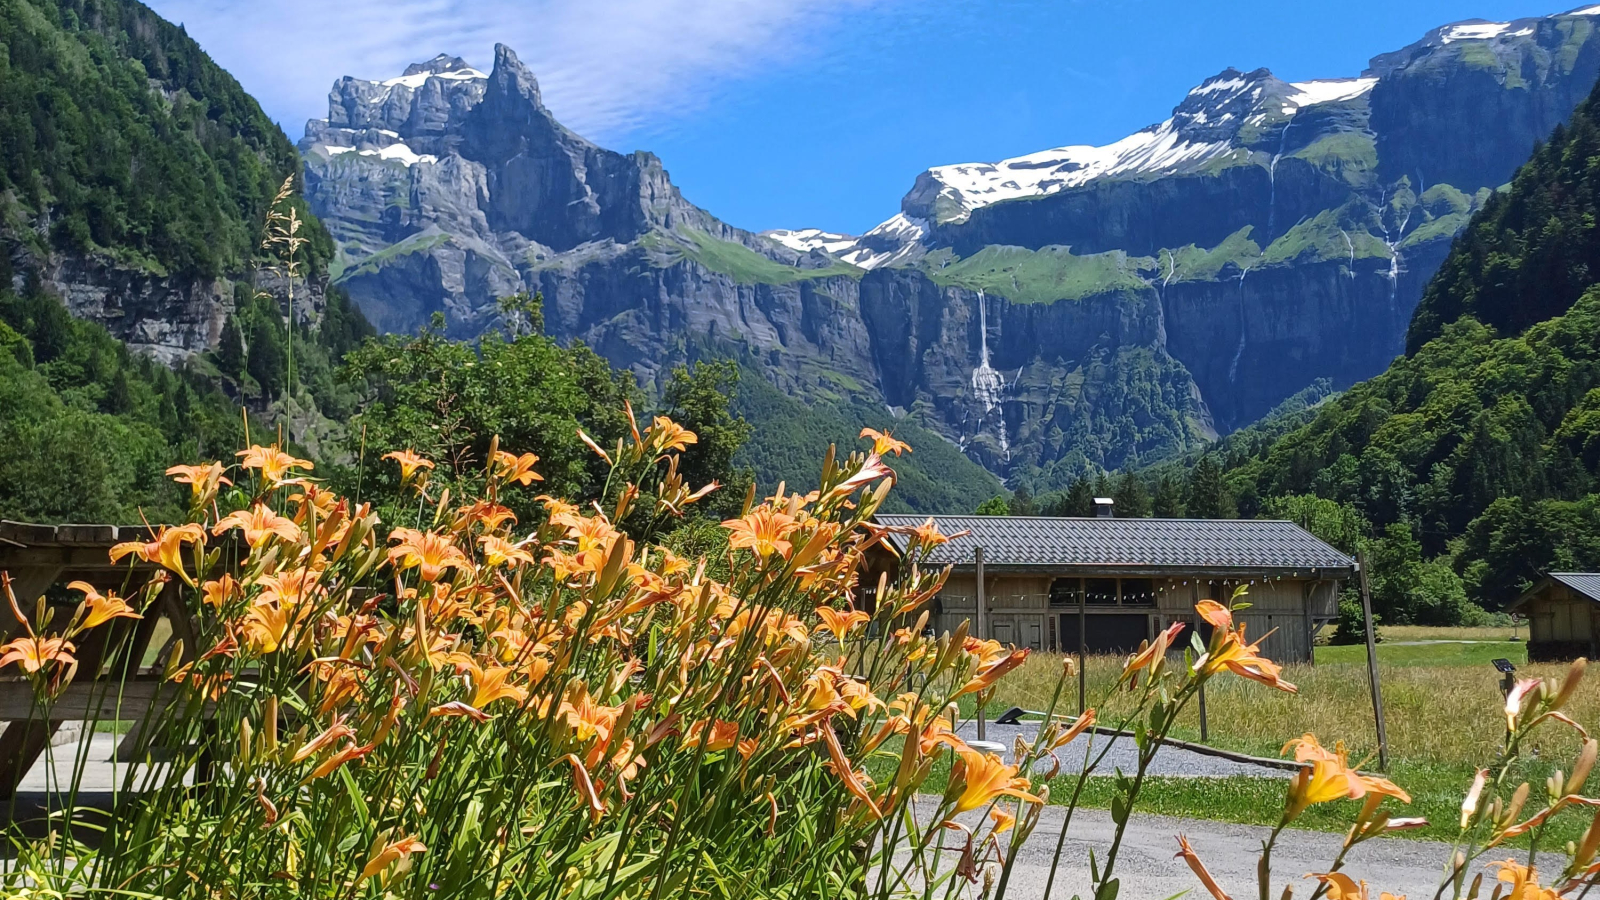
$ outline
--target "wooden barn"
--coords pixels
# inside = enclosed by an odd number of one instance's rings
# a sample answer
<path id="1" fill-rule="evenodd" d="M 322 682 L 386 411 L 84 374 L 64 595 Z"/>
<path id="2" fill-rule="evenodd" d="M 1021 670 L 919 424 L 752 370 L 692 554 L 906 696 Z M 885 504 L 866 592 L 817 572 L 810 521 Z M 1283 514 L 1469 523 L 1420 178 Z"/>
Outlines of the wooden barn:
<path id="1" fill-rule="evenodd" d="M 1529 661 L 1571 660 L 1580 656 L 1594 658 L 1600 650 L 1600 573 L 1553 572 L 1546 575 L 1512 605 L 1511 610 L 1528 618 L 1529 634 L 1527 648 Z"/>
<path id="2" fill-rule="evenodd" d="M 935 549 L 930 562 L 953 567 L 948 582 L 933 604 L 933 626 L 942 633 L 976 617 L 979 569 L 976 550 L 982 549 L 983 635 L 1009 644 L 1043 650 L 1078 651 L 1080 627 L 1089 653 L 1127 653 L 1175 621 L 1195 622 L 1194 604 L 1205 597 L 1225 602 L 1239 584 L 1246 586 L 1250 608 L 1239 615 L 1251 637 L 1269 634 L 1262 647 L 1269 657 L 1284 662 L 1311 662 L 1315 632 L 1335 618 L 1341 583 L 1356 573 L 1356 562 L 1289 521 L 1116 518 L 1104 515 L 1094 518 L 933 516 L 943 534 L 969 533 Z M 871 564 L 893 572 L 905 547 L 904 536 L 898 534 Z M 882 525 L 915 526 L 927 521 L 924 515 L 878 515 Z M 876 584 L 874 575 L 862 578 L 865 585 Z"/>

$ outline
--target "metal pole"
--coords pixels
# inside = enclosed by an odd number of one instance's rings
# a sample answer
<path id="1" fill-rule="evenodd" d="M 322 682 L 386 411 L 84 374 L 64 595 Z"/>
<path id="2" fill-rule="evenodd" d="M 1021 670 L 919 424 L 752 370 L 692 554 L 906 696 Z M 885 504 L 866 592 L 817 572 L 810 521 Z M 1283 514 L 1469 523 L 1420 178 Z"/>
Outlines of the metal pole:
<path id="1" fill-rule="evenodd" d="M 1078 691 L 1078 710 L 1080 716 L 1084 713 L 1086 705 L 1086 672 L 1087 668 L 1086 621 L 1086 597 L 1083 583 L 1080 579 L 1078 592 L 1079 598 L 1078 623 L 1079 639 L 1078 660 L 1079 664 Z"/>
<path id="2" fill-rule="evenodd" d="M 1375 719 L 1379 758 L 1379 770 L 1387 771 L 1387 742 L 1385 721 L 1375 649 L 1375 630 L 1373 622 L 1368 574 L 1364 551 L 1358 551 L 1358 571 L 1366 637 L 1367 664 Z"/>
<path id="3" fill-rule="evenodd" d="M 984 609 L 986 604 L 984 566 L 984 548 L 980 546 L 974 549 L 977 586 L 975 620 L 975 626 L 976 636 L 981 640 L 986 638 L 984 630 Z M 986 739 L 986 722 L 983 708 L 980 703 L 977 709 L 977 738 L 981 741 Z"/>

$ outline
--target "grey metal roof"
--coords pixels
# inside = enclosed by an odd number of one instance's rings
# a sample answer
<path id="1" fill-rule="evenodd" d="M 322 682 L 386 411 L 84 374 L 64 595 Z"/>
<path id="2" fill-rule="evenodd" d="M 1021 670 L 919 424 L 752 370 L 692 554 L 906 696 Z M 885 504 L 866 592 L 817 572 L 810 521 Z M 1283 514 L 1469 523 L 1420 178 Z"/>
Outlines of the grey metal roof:
<path id="1" fill-rule="evenodd" d="M 1551 572 L 1548 577 L 1567 586 L 1593 600 L 1600 601 L 1600 573 L 1565 573 Z"/>
<path id="2" fill-rule="evenodd" d="M 1323 574 L 1343 576 L 1353 573 L 1355 561 L 1291 522 L 1279 520 L 1234 520 L 980 516 L 933 516 L 939 530 L 946 534 L 970 532 L 935 549 L 929 560 L 936 564 L 973 565 L 973 548 L 983 546 L 986 566 L 1101 569 L 1166 569 L 1196 572 L 1231 569 L 1288 571 L 1339 570 Z M 930 517 L 913 515 L 878 515 L 875 521 L 890 526 L 917 526 Z M 893 535 L 890 540 L 897 551 L 905 549 L 905 536 Z"/>

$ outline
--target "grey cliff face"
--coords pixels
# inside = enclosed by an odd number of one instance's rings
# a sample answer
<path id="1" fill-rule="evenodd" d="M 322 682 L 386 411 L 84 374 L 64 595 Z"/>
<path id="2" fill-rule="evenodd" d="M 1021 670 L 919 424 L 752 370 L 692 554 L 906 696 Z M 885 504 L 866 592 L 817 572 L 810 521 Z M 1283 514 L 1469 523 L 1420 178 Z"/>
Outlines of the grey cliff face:
<path id="1" fill-rule="evenodd" d="M 330 95 L 329 119 L 311 122 L 304 141 L 309 201 L 340 244 L 339 281 L 380 329 L 408 331 L 443 311 L 453 333 L 471 337 L 497 325 L 497 298 L 522 290 L 543 292 L 548 330 L 562 339 L 580 339 L 651 384 L 665 368 L 707 348 L 753 361 L 783 390 L 808 399 L 856 395 L 917 416 L 996 473 L 1048 481 L 1090 468 L 1127 466 L 1184 450 L 1253 421 L 1319 378 L 1343 387 L 1379 372 L 1400 352 L 1409 315 L 1456 233 L 1556 123 L 1564 120 L 1600 74 L 1599 16 L 1565 16 L 1444 27 L 1402 51 L 1378 57 L 1361 77 L 1289 84 L 1264 71 L 1225 70 L 1192 90 L 1165 121 L 1103 148 L 1065 147 L 1009 161 L 934 167 L 916 178 L 897 215 L 856 240 L 808 230 L 755 235 L 730 227 L 684 199 L 654 155 L 609 152 L 562 127 L 543 105 L 535 77 L 503 46 L 488 75 L 444 56 L 385 83 L 342 79 Z"/>

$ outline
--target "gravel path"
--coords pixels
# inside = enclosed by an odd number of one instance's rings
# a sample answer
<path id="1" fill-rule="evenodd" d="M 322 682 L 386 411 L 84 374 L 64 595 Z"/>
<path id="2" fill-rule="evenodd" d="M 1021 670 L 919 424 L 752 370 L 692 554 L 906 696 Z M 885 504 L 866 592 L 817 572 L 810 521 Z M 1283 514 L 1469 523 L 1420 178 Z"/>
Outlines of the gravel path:
<path id="1" fill-rule="evenodd" d="M 1178 834 L 1185 835 L 1222 887 L 1234 898 L 1256 897 L 1256 867 L 1260 850 L 1270 828 L 1137 814 L 1131 819 L 1118 856 L 1119 900 L 1165 900 L 1187 890 L 1189 900 L 1210 900 L 1184 861 L 1175 858 Z M 1450 851 L 1447 844 L 1381 837 L 1355 848 L 1343 870 L 1370 885 L 1374 896 L 1384 890 L 1424 900 L 1433 894 Z M 1057 900 L 1090 896 L 1089 852 L 1103 863 L 1115 828 L 1106 810 L 1078 810 L 1074 815 L 1051 896 Z M 1273 856 L 1274 889 L 1269 896 L 1279 898 L 1285 885 L 1294 885 L 1294 895 L 1309 898 L 1314 882 L 1302 878 L 1308 872 L 1325 871 L 1341 845 L 1342 834 L 1289 829 L 1280 837 Z M 1055 805 L 1044 811 L 1038 829 L 1019 851 L 1006 896 L 1015 900 L 1042 900 L 1065 810 Z M 947 852 L 942 869 L 954 864 L 953 854 Z M 962 818 L 975 824 L 976 816 Z"/>
<path id="2" fill-rule="evenodd" d="M 1161 776 L 1216 778 L 1239 775 L 1268 778 L 1287 778 L 1292 772 L 1204 754 L 1168 745 L 1160 750 L 1151 766 L 1150 774 Z M 1108 740 L 1113 745 L 1097 770 L 1098 774 L 1111 775 L 1119 768 L 1130 774 L 1137 768 L 1137 748 L 1133 738 L 1094 736 L 1094 752 L 1098 754 Z M 1018 725 L 998 725 L 991 723 L 986 728 L 986 739 L 1004 746 L 1008 754 L 1018 735 L 1031 742 L 1037 732 L 1038 723 L 1026 722 Z M 1089 737 L 1085 734 L 1057 752 L 1062 762 L 1061 771 L 1068 773 L 1079 771 L 1090 744 Z M 957 730 L 962 739 L 973 740 L 977 737 L 976 722 L 967 722 Z M 1039 765 L 1039 770 L 1048 770 L 1051 764 L 1046 760 Z"/>

